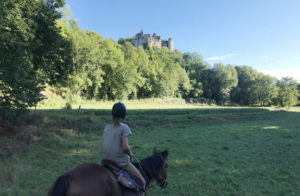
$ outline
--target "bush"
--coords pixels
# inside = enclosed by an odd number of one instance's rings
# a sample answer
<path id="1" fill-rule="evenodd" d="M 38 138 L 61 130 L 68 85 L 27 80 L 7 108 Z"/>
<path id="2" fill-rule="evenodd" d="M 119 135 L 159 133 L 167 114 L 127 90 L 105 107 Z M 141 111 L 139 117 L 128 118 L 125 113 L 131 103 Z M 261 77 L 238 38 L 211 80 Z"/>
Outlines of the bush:
<path id="1" fill-rule="evenodd" d="M 64 109 L 69 110 L 73 109 L 72 108 L 71 102 L 70 104 L 68 101 L 65 105 Z"/>
<path id="2" fill-rule="evenodd" d="M 202 97 L 197 97 L 195 98 L 191 98 L 187 99 L 187 102 L 190 103 L 197 103 L 203 105 L 216 105 L 216 104 L 215 100 Z"/>
<path id="3" fill-rule="evenodd" d="M 69 92 L 65 94 L 64 93 L 63 98 L 68 102 L 66 103 L 75 104 L 79 104 L 82 100 L 80 96 L 75 94 L 73 94 L 70 92 Z"/>

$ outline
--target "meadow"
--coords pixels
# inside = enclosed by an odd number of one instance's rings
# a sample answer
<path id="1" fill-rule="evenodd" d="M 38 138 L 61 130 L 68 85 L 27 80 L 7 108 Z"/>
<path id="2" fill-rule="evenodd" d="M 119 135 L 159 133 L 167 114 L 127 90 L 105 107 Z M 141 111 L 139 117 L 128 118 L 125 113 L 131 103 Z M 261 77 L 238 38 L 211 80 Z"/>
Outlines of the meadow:
<path id="1" fill-rule="evenodd" d="M 132 129 L 133 134 L 129 139 L 134 154 L 141 159 L 151 155 L 154 146 L 161 150 L 170 149 L 167 189 L 160 189 L 154 182 L 149 186 L 148 195 L 153 196 L 175 196 L 185 195 L 189 196 L 204 195 L 237 195 L 241 196 L 268 195 L 300 195 L 300 109 L 279 110 L 275 108 L 214 107 L 191 105 L 179 103 L 165 103 L 158 101 L 150 103 L 139 103 L 127 102 L 128 115 L 125 121 Z M 23 124 L 17 127 L 13 126 L 0 131 L 0 195 L 13 196 L 17 195 L 32 196 L 46 195 L 49 187 L 56 178 L 66 170 L 84 162 L 98 162 L 102 159 L 101 136 L 104 127 L 111 119 L 111 109 L 113 102 L 99 104 L 95 103 L 78 109 L 52 109 L 44 107 L 31 111 Z"/>

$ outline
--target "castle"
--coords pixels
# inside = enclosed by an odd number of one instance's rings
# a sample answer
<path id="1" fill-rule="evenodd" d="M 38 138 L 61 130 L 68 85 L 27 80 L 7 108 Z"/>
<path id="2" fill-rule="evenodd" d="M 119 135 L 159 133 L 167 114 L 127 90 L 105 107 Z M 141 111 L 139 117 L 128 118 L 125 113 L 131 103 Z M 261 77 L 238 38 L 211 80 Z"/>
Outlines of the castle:
<path id="1" fill-rule="evenodd" d="M 163 46 L 167 47 L 171 50 L 173 50 L 173 41 L 170 37 L 168 40 L 163 40 L 162 41 L 161 36 L 156 35 L 156 33 L 153 33 L 152 37 L 150 34 L 144 34 L 142 29 L 141 32 L 136 34 L 135 45 L 135 47 L 144 46 L 144 44 L 148 43 L 150 47 L 155 46 L 161 48 Z"/>

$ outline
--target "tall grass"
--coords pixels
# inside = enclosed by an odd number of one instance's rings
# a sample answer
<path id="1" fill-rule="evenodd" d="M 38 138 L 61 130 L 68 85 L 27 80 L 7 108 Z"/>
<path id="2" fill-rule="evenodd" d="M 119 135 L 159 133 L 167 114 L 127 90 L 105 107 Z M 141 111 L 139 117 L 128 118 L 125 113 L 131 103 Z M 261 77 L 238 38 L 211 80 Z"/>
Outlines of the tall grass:
<path id="1" fill-rule="evenodd" d="M 185 103 L 185 100 L 180 98 L 151 98 L 139 100 L 121 100 L 109 101 L 89 100 L 82 99 L 79 96 L 68 93 L 63 96 L 53 96 L 41 102 L 37 105 L 37 109 L 62 109 L 66 108 L 66 105 L 70 105 L 74 109 L 78 109 L 79 107 L 82 109 L 110 109 L 115 102 L 120 101 L 124 102 L 128 108 L 134 109 L 138 109 L 140 108 L 144 109 L 167 108 L 192 108 L 196 105 Z"/>

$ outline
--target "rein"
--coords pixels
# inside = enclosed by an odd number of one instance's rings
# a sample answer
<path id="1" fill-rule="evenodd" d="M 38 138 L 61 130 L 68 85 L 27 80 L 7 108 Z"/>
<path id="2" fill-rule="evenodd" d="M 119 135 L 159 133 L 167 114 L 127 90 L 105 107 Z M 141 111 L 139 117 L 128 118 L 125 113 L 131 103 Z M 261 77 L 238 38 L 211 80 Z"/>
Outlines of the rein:
<path id="1" fill-rule="evenodd" d="M 141 165 L 139 160 L 138 160 L 134 154 L 132 154 L 133 157 L 136 161 L 141 170 L 145 175 L 146 178 L 147 176 L 148 180 L 147 180 L 149 184 L 150 182 L 150 178 Z"/>

